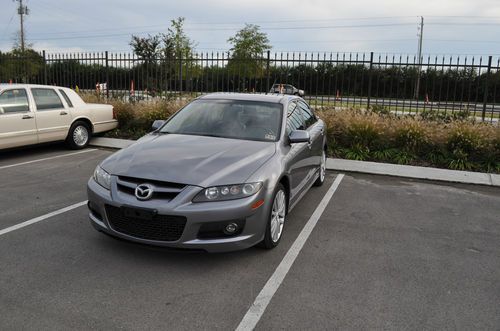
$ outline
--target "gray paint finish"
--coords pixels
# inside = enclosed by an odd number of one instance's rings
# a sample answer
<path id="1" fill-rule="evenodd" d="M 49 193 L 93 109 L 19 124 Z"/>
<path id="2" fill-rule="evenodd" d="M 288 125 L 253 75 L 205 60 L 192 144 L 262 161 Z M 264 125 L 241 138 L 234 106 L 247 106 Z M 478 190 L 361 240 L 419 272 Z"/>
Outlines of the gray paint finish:
<path id="1" fill-rule="evenodd" d="M 290 144 L 287 131 L 287 112 L 289 103 L 302 99 L 298 97 L 250 94 L 222 94 L 218 93 L 200 97 L 196 101 L 197 105 L 204 100 L 229 100 L 263 102 L 282 104 L 281 123 L 277 123 L 280 135 L 269 141 L 248 140 L 161 132 L 169 124 L 145 136 L 129 147 L 121 150 L 102 162 L 100 166 L 112 176 L 111 191 L 106 190 L 91 179 L 88 184 L 88 197 L 102 218 L 90 213 L 91 222 L 96 229 L 117 237 L 147 244 L 180 248 L 193 248 L 216 252 L 248 248 L 263 241 L 271 215 L 271 208 L 278 184 L 284 183 L 289 206 L 295 205 L 316 180 L 319 175 L 321 156 L 326 145 L 326 126 L 320 118 L 306 128 L 311 138 L 310 142 Z M 154 213 L 186 217 L 187 222 L 180 239 L 173 241 L 149 240 L 115 231 L 107 216 L 106 205 L 117 207 L 147 208 Z M 139 201 L 132 195 L 128 196 L 119 192 L 117 182 L 118 176 L 135 178 L 144 183 L 155 181 L 188 185 L 172 200 L 157 200 Z M 254 195 L 237 200 L 194 203 L 193 198 L 207 187 L 262 182 L 262 189 Z M 236 236 L 231 237 L 203 239 L 198 234 L 204 224 L 231 220 L 245 220 L 243 231 Z M 261 199 L 265 202 L 260 208 L 251 207 Z M 181 110 L 173 116 L 183 115 Z"/>

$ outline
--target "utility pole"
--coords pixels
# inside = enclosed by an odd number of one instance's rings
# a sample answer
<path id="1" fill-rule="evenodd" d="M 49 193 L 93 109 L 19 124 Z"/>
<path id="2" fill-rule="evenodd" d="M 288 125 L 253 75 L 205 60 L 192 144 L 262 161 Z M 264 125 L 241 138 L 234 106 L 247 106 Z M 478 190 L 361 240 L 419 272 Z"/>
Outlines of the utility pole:
<path id="1" fill-rule="evenodd" d="M 418 99 L 420 83 L 420 78 L 422 66 L 423 38 L 424 18 L 425 17 L 421 16 L 420 24 L 418 28 L 418 35 L 417 33 L 418 41 L 418 60 L 417 77 L 415 86 L 414 97 L 416 99 Z"/>
<path id="2" fill-rule="evenodd" d="M 20 17 L 20 28 L 21 50 L 23 54 L 25 50 L 25 41 L 24 22 L 24 15 L 28 15 L 29 14 L 29 10 L 27 6 L 23 5 L 23 0 L 14 0 L 19 2 L 18 13 Z"/>

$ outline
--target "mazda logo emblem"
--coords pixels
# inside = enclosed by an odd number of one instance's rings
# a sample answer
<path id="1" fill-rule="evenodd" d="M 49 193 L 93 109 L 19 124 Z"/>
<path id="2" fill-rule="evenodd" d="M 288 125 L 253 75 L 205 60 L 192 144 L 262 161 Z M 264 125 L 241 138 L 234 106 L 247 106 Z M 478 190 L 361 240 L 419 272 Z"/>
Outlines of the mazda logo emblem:
<path id="1" fill-rule="evenodd" d="M 148 184 L 141 184 L 137 186 L 135 190 L 135 195 L 138 200 L 143 200 L 141 201 L 148 200 L 152 197 L 152 196 L 154 192 L 154 189 L 152 185 Z"/>

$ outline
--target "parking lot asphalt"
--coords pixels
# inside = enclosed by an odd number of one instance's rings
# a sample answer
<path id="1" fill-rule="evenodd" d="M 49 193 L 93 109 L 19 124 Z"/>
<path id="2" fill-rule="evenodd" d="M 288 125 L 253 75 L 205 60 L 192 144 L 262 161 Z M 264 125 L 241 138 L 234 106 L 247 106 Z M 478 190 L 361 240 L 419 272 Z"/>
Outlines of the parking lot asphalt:
<path id="1" fill-rule="evenodd" d="M 346 175 L 257 325 L 256 329 L 500 329 L 500 189 L 475 186 L 451 185 L 378 176 Z M 232 329 L 236 328 L 307 222 L 337 175 L 329 172 L 325 186 L 311 190 L 289 215 L 282 243 L 273 251 L 254 248 L 238 252 L 219 254 L 173 251 L 116 240 L 96 232 L 89 224 L 85 205 L 0 236 L 0 329 L 64 330 L 69 329 Z M 50 212 L 85 200 L 85 185 L 95 166 L 112 151 L 96 150 L 74 155 L 57 145 L 0 153 L 0 230 Z M 1 167 L 32 161 L 36 162 L 5 168 Z"/>

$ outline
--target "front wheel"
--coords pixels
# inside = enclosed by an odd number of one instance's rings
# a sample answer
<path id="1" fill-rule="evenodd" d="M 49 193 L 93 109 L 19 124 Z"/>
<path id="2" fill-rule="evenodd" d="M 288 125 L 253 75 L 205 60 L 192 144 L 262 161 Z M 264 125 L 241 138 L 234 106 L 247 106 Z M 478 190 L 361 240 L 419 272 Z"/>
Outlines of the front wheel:
<path id="1" fill-rule="evenodd" d="M 267 222 L 265 235 L 264 239 L 261 243 L 261 246 L 267 249 L 272 249 L 278 245 L 282 236 L 283 231 L 286 218 L 287 208 L 287 202 L 286 193 L 284 188 L 282 184 L 279 184 L 274 194 L 272 202 L 272 206 L 270 214 Z"/>
<path id="2" fill-rule="evenodd" d="M 86 123 L 81 121 L 76 121 L 71 127 L 66 138 L 66 142 L 69 147 L 73 149 L 83 149 L 89 144 L 91 133 L 90 129 Z"/>
<path id="3" fill-rule="evenodd" d="M 322 152 L 320 164 L 319 169 L 319 175 L 317 179 L 314 184 L 314 186 L 322 186 L 325 180 L 326 168 L 326 152 L 324 149 Z"/>

